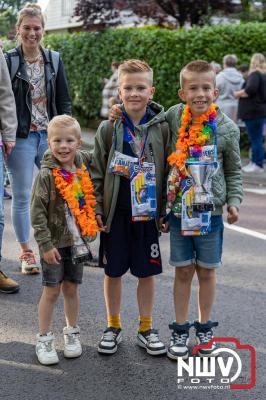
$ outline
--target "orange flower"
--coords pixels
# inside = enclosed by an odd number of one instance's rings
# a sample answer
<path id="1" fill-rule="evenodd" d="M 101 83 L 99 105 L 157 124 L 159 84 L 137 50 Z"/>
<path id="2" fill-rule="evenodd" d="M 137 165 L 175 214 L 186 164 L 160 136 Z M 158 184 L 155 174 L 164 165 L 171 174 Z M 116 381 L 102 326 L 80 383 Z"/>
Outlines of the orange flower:
<path id="1" fill-rule="evenodd" d="M 79 169 L 77 169 L 76 174 L 81 181 L 81 189 L 84 196 L 85 204 L 81 207 L 73 189 L 74 181 L 73 179 L 71 183 L 66 181 L 61 173 L 60 174 L 61 168 L 54 168 L 52 171 L 55 181 L 55 185 L 63 199 L 65 200 L 72 212 L 80 229 L 81 235 L 84 237 L 89 236 L 94 237 L 98 230 L 96 219 L 95 210 L 96 200 L 94 194 L 94 190 L 92 182 L 89 173 L 84 165 Z"/>
<path id="2" fill-rule="evenodd" d="M 216 118 L 216 108 L 215 104 L 211 104 L 211 105 L 207 111 L 199 116 L 193 123 L 191 111 L 188 105 L 185 105 L 184 110 L 181 117 L 181 125 L 178 132 L 178 138 L 176 144 L 176 151 L 169 156 L 167 160 L 171 166 L 176 165 L 181 172 L 184 167 L 185 163 L 189 155 L 189 147 L 196 145 L 204 146 L 209 136 L 203 133 L 204 124 L 209 121 L 210 116 Z"/>

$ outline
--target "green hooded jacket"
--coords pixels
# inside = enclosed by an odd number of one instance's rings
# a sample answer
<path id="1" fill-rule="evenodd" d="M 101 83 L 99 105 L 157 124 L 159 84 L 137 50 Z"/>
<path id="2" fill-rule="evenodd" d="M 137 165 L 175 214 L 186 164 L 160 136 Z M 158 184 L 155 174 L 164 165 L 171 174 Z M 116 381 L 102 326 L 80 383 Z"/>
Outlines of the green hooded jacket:
<path id="1" fill-rule="evenodd" d="M 120 177 L 108 172 L 110 163 L 115 150 L 113 145 L 109 148 L 110 139 L 108 136 L 110 135 L 109 122 L 104 120 L 100 125 L 96 133 L 95 140 L 95 144 L 91 168 L 93 181 L 97 203 L 96 210 L 96 214 L 101 214 L 106 218 L 107 232 L 109 232 L 116 206 L 120 183 Z M 168 171 L 166 160 L 170 149 L 170 144 L 169 131 L 165 140 L 160 124 L 165 120 L 165 115 L 163 107 L 154 102 L 150 102 L 149 105 L 155 114 L 155 116 L 145 124 L 136 126 L 134 133 L 135 135 L 144 136 L 149 132 L 144 152 L 146 161 L 152 162 L 152 157 L 150 153 L 150 148 L 152 148 L 156 172 L 156 189 L 158 217 L 165 215 L 166 197 L 166 183 Z M 114 132 L 116 132 L 117 138 L 116 150 L 123 153 L 123 139 L 124 135 L 123 124 L 120 118 L 114 122 Z"/>
<path id="2" fill-rule="evenodd" d="M 40 170 L 35 180 L 32 192 L 31 203 L 31 223 L 34 230 L 34 236 L 39 247 L 40 255 L 42 257 L 44 252 L 46 252 L 54 248 L 61 248 L 71 246 L 73 245 L 72 235 L 68 229 L 65 216 L 65 208 L 64 201 L 55 186 L 54 179 L 52 172 L 52 168 L 61 167 L 57 160 L 48 149 L 47 150 L 42 161 Z M 91 154 L 85 151 L 77 151 L 75 159 L 75 166 L 79 169 L 83 163 L 88 169 L 91 161 Z"/>
<path id="3" fill-rule="evenodd" d="M 219 169 L 212 179 L 212 188 L 214 197 L 215 211 L 211 214 L 216 215 L 221 215 L 225 204 L 229 207 L 234 206 L 238 209 L 242 201 L 243 196 L 241 163 L 239 143 L 240 135 L 239 130 L 235 123 L 218 109 L 217 118 L 218 143 L 217 144 L 217 156 L 219 164 Z M 179 104 L 170 108 L 166 113 L 166 121 L 168 122 L 171 134 L 171 143 L 172 151 L 175 151 L 175 146 L 178 136 L 178 129 L 180 125 L 181 117 L 183 109 L 183 104 Z"/>

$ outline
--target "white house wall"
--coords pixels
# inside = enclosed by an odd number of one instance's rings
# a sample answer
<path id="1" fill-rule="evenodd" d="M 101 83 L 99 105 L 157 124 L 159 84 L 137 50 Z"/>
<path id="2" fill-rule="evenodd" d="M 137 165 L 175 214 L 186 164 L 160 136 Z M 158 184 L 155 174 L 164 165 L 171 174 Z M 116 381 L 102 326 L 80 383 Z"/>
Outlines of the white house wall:
<path id="1" fill-rule="evenodd" d="M 77 27 L 82 26 L 82 22 L 78 22 L 76 17 L 72 17 L 75 4 L 78 0 L 50 0 L 45 11 L 46 17 L 46 23 L 45 30 L 48 32 L 55 32 L 62 31 L 62 32 L 66 31 L 70 28 L 74 28 Z"/>

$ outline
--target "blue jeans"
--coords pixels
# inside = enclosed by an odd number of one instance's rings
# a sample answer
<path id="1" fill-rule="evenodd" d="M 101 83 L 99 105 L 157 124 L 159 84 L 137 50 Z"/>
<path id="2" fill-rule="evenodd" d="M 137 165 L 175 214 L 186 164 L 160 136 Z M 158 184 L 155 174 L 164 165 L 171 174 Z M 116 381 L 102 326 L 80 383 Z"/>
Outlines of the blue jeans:
<path id="1" fill-rule="evenodd" d="M 265 117 L 261 117 L 263 118 L 258 118 L 254 119 L 244 120 L 247 130 L 251 145 L 252 155 L 252 159 L 251 161 L 260 167 L 263 167 L 264 157 L 263 133 L 263 132 L 265 120 Z"/>
<path id="2" fill-rule="evenodd" d="M 181 218 L 176 218 L 172 213 L 169 220 L 170 224 L 170 265 L 177 267 L 182 267 L 189 266 L 194 263 L 197 263 L 200 267 L 212 269 L 217 268 L 221 266 L 221 261 L 223 241 L 223 231 L 224 229 L 222 216 L 211 216 L 211 232 L 205 236 L 181 236 Z"/>
<path id="3" fill-rule="evenodd" d="M 8 172 L 10 173 L 10 178 L 13 198 L 12 199 L 12 220 L 16 235 L 17 241 L 20 243 L 25 243 L 29 241 L 30 235 L 30 201 L 33 177 L 34 165 L 36 165 L 40 170 L 40 164 L 43 156 L 48 147 L 47 136 L 47 131 L 40 131 L 36 132 L 30 132 L 28 137 L 25 139 L 21 138 L 17 138 L 15 147 L 7 159 Z"/>
<path id="4" fill-rule="evenodd" d="M 2 242 L 4 226 L 4 204 L 3 200 L 4 188 L 4 176 L 3 171 L 4 163 L 3 152 L 3 148 L 4 147 L 0 146 L 0 262 L 1 260 Z"/>

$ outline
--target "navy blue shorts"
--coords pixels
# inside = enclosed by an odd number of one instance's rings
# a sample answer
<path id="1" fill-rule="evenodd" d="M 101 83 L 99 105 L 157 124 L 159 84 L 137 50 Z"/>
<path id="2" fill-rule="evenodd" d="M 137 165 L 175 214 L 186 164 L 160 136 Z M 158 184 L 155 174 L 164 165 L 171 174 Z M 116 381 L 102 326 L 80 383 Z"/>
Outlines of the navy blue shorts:
<path id="1" fill-rule="evenodd" d="M 120 277 L 130 269 L 131 274 L 139 278 L 143 278 L 162 273 L 162 265 L 159 244 L 159 237 L 156 225 L 155 220 L 139 222 L 132 222 L 131 214 L 117 211 L 114 216 L 109 233 L 101 233 L 100 242 L 100 253 L 99 257 L 100 265 L 104 267 L 106 275 L 110 277 Z"/>

